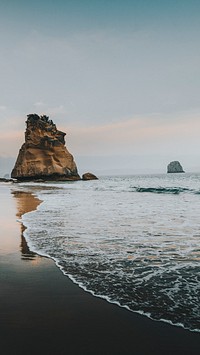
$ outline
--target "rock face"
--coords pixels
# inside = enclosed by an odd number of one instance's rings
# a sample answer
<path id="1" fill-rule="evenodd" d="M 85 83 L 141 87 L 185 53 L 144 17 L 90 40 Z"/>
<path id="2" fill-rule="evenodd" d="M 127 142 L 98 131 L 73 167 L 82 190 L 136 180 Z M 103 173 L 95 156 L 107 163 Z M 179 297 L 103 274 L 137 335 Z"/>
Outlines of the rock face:
<path id="1" fill-rule="evenodd" d="M 13 171 L 12 169 L 11 177 L 20 181 L 41 179 L 44 180 L 79 180 L 80 176 L 78 175 L 77 168 L 72 155 L 70 154 L 65 145 L 65 133 L 57 130 L 56 125 L 46 116 L 39 116 L 36 114 L 28 114 L 26 124 L 25 141 L 20 150 Z"/>
<path id="2" fill-rule="evenodd" d="M 88 172 L 88 173 L 83 174 L 82 176 L 82 180 L 86 181 L 87 180 L 98 180 L 98 178 L 93 174 Z"/>
<path id="3" fill-rule="evenodd" d="M 167 173 L 184 173 L 184 171 L 179 161 L 173 161 L 169 163 L 167 167 Z"/>

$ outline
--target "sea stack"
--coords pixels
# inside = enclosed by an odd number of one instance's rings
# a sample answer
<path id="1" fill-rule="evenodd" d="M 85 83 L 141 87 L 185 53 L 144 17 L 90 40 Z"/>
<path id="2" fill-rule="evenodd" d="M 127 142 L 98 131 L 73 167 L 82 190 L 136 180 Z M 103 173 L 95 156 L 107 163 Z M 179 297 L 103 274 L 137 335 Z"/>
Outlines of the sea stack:
<path id="1" fill-rule="evenodd" d="M 59 131 L 53 121 L 49 119 L 49 117 L 45 115 L 40 116 L 36 114 L 29 114 L 27 116 L 25 136 L 25 142 L 20 149 L 13 171 L 12 169 L 11 177 L 20 181 L 39 180 L 54 180 L 58 181 L 73 180 L 80 180 L 80 177 L 78 173 L 76 164 L 72 155 L 70 154 L 65 145 L 65 138 L 66 133 Z"/>
<path id="2" fill-rule="evenodd" d="M 184 171 L 179 161 L 173 161 L 169 163 L 167 167 L 167 173 L 184 173 Z"/>

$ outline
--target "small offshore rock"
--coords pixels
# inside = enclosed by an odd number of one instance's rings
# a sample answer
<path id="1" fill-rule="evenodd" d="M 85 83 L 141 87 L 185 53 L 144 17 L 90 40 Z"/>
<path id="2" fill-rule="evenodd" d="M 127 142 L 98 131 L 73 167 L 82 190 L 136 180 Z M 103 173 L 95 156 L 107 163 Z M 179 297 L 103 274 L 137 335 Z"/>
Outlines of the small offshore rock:
<path id="1" fill-rule="evenodd" d="M 0 182 L 16 182 L 16 179 L 7 178 L 3 177 L 5 178 L 0 178 Z"/>
<path id="2" fill-rule="evenodd" d="M 98 180 L 98 178 L 93 174 L 89 172 L 85 173 L 82 175 L 82 180 L 86 181 L 89 180 Z"/>
<path id="3" fill-rule="evenodd" d="M 184 173 L 184 171 L 179 161 L 173 161 L 169 163 L 167 167 L 167 173 Z"/>

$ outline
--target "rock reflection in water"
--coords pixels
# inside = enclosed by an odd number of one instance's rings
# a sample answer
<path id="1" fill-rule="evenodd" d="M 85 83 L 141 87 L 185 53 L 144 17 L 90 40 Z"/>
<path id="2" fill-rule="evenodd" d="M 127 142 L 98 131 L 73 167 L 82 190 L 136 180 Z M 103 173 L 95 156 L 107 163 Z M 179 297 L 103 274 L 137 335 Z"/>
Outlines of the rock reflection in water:
<path id="1" fill-rule="evenodd" d="M 42 202 L 32 194 L 28 192 L 20 191 L 12 191 L 12 196 L 13 194 L 16 204 L 17 208 L 17 212 L 16 214 L 17 218 L 21 219 L 22 215 L 25 213 L 31 212 L 37 208 L 37 206 Z M 21 226 L 21 244 L 20 242 L 21 259 L 27 261 L 31 260 L 31 261 L 35 259 L 38 255 L 30 250 L 28 246 L 25 238 L 23 234 L 24 234 L 25 229 L 26 229 L 22 223 Z"/>
<path id="2" fill-rule="evenodd" d="M 21 259 L 26 261 L 36 259 L 34 258 L 38 255 L 37 254 L 31 251 L 30 250 L 27 244 L 25 237 L 23 236 L 23 232 L 22 230 L 21 237 L 21 242 L 20 246 L 21 250 Z M 23 228 L 22 229 L 23 231 Z"/>

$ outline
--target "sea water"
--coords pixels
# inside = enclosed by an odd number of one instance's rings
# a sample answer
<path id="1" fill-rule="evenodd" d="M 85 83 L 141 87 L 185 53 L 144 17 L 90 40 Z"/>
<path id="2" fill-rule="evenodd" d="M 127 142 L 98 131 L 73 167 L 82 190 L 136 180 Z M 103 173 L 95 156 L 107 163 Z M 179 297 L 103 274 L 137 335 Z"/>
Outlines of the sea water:
<path id="1" fill-rule="evenodd" d="M 200 331 L 200 174 L 166 174 L 164 175 L 152 175 L 109 177 L 102 177 L 98 180 L 57 183 L 32 183 L 20 184 L 20 189 L 31 191 L 43 201 L 37 210 L 23 215 L 22 219 L 23 223 L 27 228 L 25 234 L 31 249 L 54 259 L 61 270 L 84 289 L 96 295 L 134 311 L 147 315 L 153 319 L 166 321 L 176 325 L 180 325 L 192 331 Z"/>

